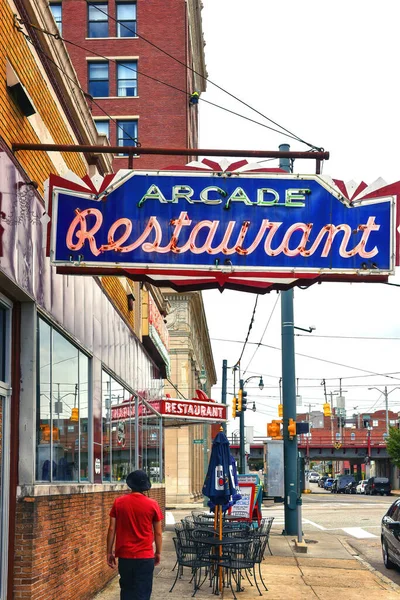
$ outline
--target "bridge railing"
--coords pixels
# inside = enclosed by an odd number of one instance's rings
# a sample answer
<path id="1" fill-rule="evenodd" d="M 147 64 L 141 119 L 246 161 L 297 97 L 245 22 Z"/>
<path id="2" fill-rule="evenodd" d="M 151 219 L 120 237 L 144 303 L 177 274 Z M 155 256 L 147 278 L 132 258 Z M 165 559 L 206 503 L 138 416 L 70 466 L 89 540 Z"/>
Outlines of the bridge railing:
<path id="1" fill-rule="evenodd" d="M 337 433 L 312 431 L 309 435 L 306 434 L 298 436 L 298 445 L 304 447 L 304 446 L 323 447 L 333 447 L 335 443 L 339 443 L 343 446 L 352 447 L 377 447 L 386 447 L 386 439 L 385 432 L 371 432 L 369 437 L 365 431 L 344 431 L 340 437 Z"/>

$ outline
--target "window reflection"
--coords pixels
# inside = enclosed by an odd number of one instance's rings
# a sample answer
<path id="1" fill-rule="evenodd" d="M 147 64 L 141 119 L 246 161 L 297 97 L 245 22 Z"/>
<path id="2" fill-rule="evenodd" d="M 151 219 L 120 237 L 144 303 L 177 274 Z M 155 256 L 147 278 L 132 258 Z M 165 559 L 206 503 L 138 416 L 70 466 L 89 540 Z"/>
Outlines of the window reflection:
<path id="1" fill-rule="evenodd" d="M 103 370 L 102 384 L 103 394 L 102 402 L 103 410 L 103 481 L 112 482 L 122 482 L 133 469 L 142 469 L 146 471 L 152 482 L 160 482 L 162 478 L 161 438 L 162 430 L 160 419 L 154 412 L 149 404 L 138 398 Z M 137 426 L 135 420 L 137 404 L 139 416 Z M 136 440 L 136 429 L 139 431 Z"/>
<path id="2" fill-rule="evenodd" d="M 38 382 L 37 405 L 37 447 L 36 480 L 57 482 L 64 481 L 75 482 L 88 480 L 88 381 L 89 359 L 75 346 L 43 320 L 39 318 L 38 335 Z"/>

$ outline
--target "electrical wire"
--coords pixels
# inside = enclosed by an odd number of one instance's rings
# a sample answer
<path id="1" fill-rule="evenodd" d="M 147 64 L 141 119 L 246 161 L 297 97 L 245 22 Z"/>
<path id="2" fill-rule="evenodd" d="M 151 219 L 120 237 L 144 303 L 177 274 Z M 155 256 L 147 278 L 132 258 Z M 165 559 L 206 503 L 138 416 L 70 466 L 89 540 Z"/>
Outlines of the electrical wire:
<path id="1" fill-rule="evenodd" d="M 295 352 L 295 355 L 326 363 L 351 369 L 361 371 L 370 375 L 387 377 L 393 379 L 400 380 L 400 377 L 393 377 L 388 374 L 383 374 L 357 367 L 352 366 L 322 358 L 309 355 L 297 352 Z M 211 338 L 211 340 L 224 342 L 243 343 L 237 340 L 232 340 L 217 338 Z M 266 344 L 260 344 L 260 346 L 279 351 L 281 351 L 281 348 Z M 246 339 L 246 343 L 253 344 L 258 344 L 255 342 L 249 342 L 248 343 Z M 335 378 L 329 378 L 332 379 L 340 379 L 337 377 Z M 346 377 L 342 377 L 342 379 L 346 379 Z"/>
<path id="2" fill-rule="evenodd" d="M 243 373 L 243 378 L 246 373 L 260 346 L 263 340 L 263 339 L 268 327 L 273 315 L 278 302 L 280 295 L 280 291 L 277 295 L 277 297 L 269 317 L 259 342 L 247 366 Z"/>
<path id="3" fill-rule="evenodd" d="M 17 19 L 21 25 L 28 25 L 38 31 L 62 41 L 66 44 L 69 44 L 92 54 L 97 57 L 116 64 L 122 61 L 109 58 L 95 51 L 63 37 L 58 33 L 53 33 L 39 27 L 31 23 L 26 23 L 21 19 Z M 203 98 L 199 98 L 199 100 L 245 120 L 282 135 L 282 132 L 272 127 L 212 102 Z M 137 69 L 132 68 L 125 64 L 126 69 L 172 89 L 183 94 L 189 98 L 191 97 L 186 91 Z M 39 51 L 68 77 L 68 75 L 56 64 L 54 60 L 41 50 L 31 39 L 28 35 L 23 32 L 21 28 L 17 28 L 35 48 Z M 82 90 L 85 95 L 109 117 L 108 113 L 95 101 L 93 97 L 77 85 L 78 88 Z M 297 141 L 299 140 L 290 134 L 283 134 Z M 128 135 L 130 139 L 134 138 Z M 110 117 L 113 122 L 115 121 Z"/>
<path id="4" fill-rule="evenodd" d="M 130 28 L 123 23 L 119 21 L 114 17 L 110 15 L 99 7 L 96 3 L 88 2 L 87 4 L 96 8 L 112 20 L 121 25 L 126 29 L 135 35 L 179 64 L 200 77 L 218 89 L 231 97 L 251 110 L 258 114 L 284 131 L 291 137 L 308 146 L 313 150 L 322 150 L 321 148 L 307 142 L 286 128 L 282 126 L 233 94 L 209 79 L 186 63 L 175 57 L 165 50 L 153 42 L 152 42 L 137 32 L 137 31 Z M 284 135 L 282 132 L 278 132 Z"/>
<path id="5" fill-rule="evenodd" d="M 83 93 L 85 97 L 90 99 L 110 120 L 112 122 L 123 132 L 125 137 L 129 138 L 130 140 L 134 142 L 136 147 L 140 148 L 140 144 L 137 139 L 130 136 L 106 110 L 90 95 L 77 83 L 76 79 L 72 78 L 61 66 L 56 63 L 56 61 L 45 52 L 37 45 L 33 41 L 21 28 L 18 28 L 18 31 L 25 37 L 26 41 L 32 45 L 35 49 L 35 50 L 41 54 L 50 62 L 61 72 Z M 49 34 L 51 35 L 56 36 L 56 34 Z M 44 33 L 48 33 L 46 32 L 43 30 Z"/>
<path id="6" fill-rule="evenodd" d="M 241 353 L 239 358 L 235 366 L 238 365 L 240 366 L 240 363 L 243 356 L 244 351 L 246 347 L 248 340 L 254 321 L 257 306 L 259 297 L 257 293 L 256 297 L 252 315 L 249 325 L 247 334 Z"/>

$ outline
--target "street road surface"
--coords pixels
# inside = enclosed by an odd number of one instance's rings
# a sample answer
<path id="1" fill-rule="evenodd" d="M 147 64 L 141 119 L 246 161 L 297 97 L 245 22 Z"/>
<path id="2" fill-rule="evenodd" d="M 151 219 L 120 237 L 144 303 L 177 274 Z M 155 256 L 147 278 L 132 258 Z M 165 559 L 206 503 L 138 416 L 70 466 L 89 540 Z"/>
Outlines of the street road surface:
<path id="1" fill-rule="evenodd" d="M 400 586 L 400 570 L 388 570 L 383 566 L 380 538 L 380 526 L 382 518 L 395 499 L 394 495 L 389 497 L 340 494 L 325 492 L 315 484 L 310 484 L 311 494 L 302 496 L 303 503 L 302 507 L 303 529 L 305 539 L 312 539 L 313 532 L 322 531 L 326 533 L 341 537 L 363 558 L 376 569 Z M 263 516 L 274 516 L 273 531 L 282 530 L 284 525 L 284 505 L 274 504 L 263 506 Z"/>

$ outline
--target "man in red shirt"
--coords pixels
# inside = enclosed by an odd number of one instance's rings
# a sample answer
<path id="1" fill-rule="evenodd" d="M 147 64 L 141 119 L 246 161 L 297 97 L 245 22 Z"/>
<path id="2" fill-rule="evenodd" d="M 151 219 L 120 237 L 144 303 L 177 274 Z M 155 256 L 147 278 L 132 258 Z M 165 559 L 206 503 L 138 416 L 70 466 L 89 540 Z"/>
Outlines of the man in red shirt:
<path id="1" fill-rule="evenodd" d="M 151 596 L 154 566 L 159 564 L 162 546 L 162 512 L 157 502 L 143 493 L 151 488 L 150 480 L 144 471 L 138 470 L 129 474 L 126 481 L 132 492 L 116 499 L 110 512 L 110 521 L 107 538 L 107 563 L 112 568 L 116 567 L 116 556 L 118 560 L 118 567 L 120 578 L 120 600 L 149 600 Z M 114 540 L 115 542 L 115 553 L 113 552 Z M 155 553 L 153 547 L 153 542 L 155 542 Z"/>

